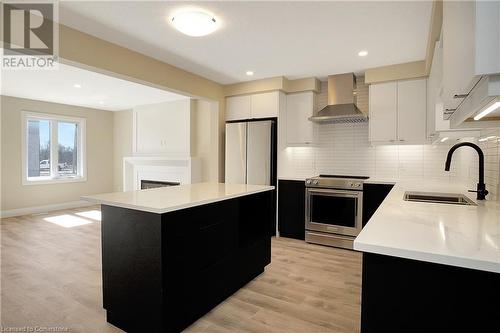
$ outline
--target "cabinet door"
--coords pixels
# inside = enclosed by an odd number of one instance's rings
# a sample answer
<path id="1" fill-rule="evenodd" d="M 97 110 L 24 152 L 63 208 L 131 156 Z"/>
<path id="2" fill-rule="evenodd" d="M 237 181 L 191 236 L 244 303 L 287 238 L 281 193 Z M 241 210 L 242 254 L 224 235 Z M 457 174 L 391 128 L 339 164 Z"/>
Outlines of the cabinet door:
<path id="1" fill-rule="evenodd" d="M 242 96 L 226 97 L 226 121 L 247 119 L 251 118 L 251 95 L 246 95 Z"/>
<path id="2" fill-rule="evenodd" d="M 247 140 L 248 144 L 247 151 L 247 183 L 254 185 L 270 185 L 271 177 L 271 168 L 272 128 L 272 121 L 258 121 L 248 122 L 247 133 Z"/>
<path id="3" fill-rule="evenodd" d="M 394 142 L 397 138 L 397 82 L 388 82 L 386 83 L 374 84 L 370 85 L 369 92 L 369 101 L 370 119 L 369 123 L 370 137 L 370 141 L 375 142 Z"/>
<path id="4" fill-rule="evenodd" d="M 226 124 L 226 134 L 225 157 L 225 183 L 246 184 L 247 153 L 247 125 L 246 121 L 241 123 L 230 123 Z"/>
<path id="5" fill-rule="evenodd" d="M 191 103 L 189 99 L 175 101 L 134 107 L 134 153 L 157 154 L 169 154 L 183 156 L 190 156 L 190 143 Z"/>
<path id="6" fill-rule="evenodd" d="M 441 97 L 439 96 L 439 92 L 441 84 L 442 76 L 442 51 L 441 44 L 438 40 L 435 44 L 433 59 L 429 75 L 427 82 L 427 117 L 426 134 L 428 139 L 433 139 L 436 135 L 436 130 L 437 126 L 436 121 L 439 108 L 437 106 Z M 441 115 L 442 118 L 442 112 Z"/>
<path id="7" fill-rule="evenodd" d="M 398 94 L 397 101 L 398 109 L 398 141 L 402 143 L 421 143 L 425 142 L 426 138 L 426 79 L 420 79 L 416 80 L 398 81 Z"/>
<path id="8" fill-rule="evenodd" d="M 278 220 L 280 237 L 294 238 L 304 240 L 305 238 L 305 181 L 285 180 L 279 180 L 278 187 Z"/>
<path id="9" fill-rule="evenodd" d="M 452 98 L 456 94 L 467 94 L 479 78 L 475 76 L 475 70 L 474 66 L 475 58 L 475 1 L 444 1 L 443 4 L 443 97 L 445 108 L 452 109 L 456 108 L 463 99 Z"/>
<path id="10" fill-rule="evenodd" d="M 475 1 L 475 21 L 476 25 L 475 36 L 475 74 L 493 74 L 500 73 L 500 1 Z"/>
<path id="11" fill-rule="evenodd" d="M 363 186 L 363 211 L 362 222 L 363 228 L 370 219 L 386 197 L 393 187 L 393 184 L 377 184 L 365 183 Z"/>
<path id="12" fill-rule="evenodd" d="M 312 116 L 314 111 L 314 92 L 306 92 L 287 95 L 286 108 L 286 140 L 288 145 L 306 145 L 314 142 L 314 125 L 308 118 Z"/>
<path id="13" fill-rule="evenodd" d="M 251 118 L 263 118 L 278 117 L 279 109 L 279 91 L 272 91 L 274 92 L 263 93 L 251 95 Z"/>

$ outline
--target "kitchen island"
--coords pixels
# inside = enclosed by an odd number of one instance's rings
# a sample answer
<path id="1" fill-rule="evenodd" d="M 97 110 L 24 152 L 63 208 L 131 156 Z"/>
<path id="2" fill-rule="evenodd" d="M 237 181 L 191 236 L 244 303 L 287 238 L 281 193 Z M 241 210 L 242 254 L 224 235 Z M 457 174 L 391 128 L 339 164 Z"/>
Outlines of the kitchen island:
<path id="1" fill-rule="evenodd" d="M 270 226 L 275 215 L 272 202 L 272 186 L 207 183 L 87 196 L 82 199 L 101 204 L 102 216 L 102 252 L 103 306 L 106 310 L 108 322 L 128 332 L 178 332 L 185 328 L 261 273 L 271 260 L 270 239 Z"/>
<path id="2" fill-rule="evenodd" d="M 500 288 L 500 201 L 476 201 L 477 206 L 472 206 L 403 201 L 405 191 L 416 191 L 450 193 L 460 193 L 472 197 L 465 186 L 449 184 L 397 182 L 354 242 L 354 249 L 363 252 L 362 305 L 361 333 L 380 332 L 500 332 L 500 316 L 498 316 Z"/>

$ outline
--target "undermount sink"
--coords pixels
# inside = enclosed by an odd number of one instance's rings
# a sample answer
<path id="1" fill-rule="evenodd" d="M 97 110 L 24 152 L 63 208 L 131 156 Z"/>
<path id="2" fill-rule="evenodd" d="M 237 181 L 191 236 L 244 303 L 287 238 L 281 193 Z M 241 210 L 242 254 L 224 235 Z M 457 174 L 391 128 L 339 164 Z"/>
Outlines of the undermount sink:
<path id="1" fill-rule="evenodd" d="M 477 204 L 465 195 L 461 194 L 440 193 L 432 192 L 405 192 L 404 196 L 404 200 L 409 201 L 421 202 L 436 203 L 450 204 L 459 205 L 470 205 L 477 206 Z"/>

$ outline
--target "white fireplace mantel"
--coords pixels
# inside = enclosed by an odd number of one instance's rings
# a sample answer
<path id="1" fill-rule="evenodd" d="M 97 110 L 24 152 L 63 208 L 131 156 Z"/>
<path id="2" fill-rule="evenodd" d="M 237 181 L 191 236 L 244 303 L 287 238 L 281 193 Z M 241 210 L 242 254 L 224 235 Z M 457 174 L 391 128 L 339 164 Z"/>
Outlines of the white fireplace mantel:
<path id="1" fill-rule="evenodd" d="M 123 157 L 123 190 L 128 191 L 141 189 L 141 180 L 177 182 L 184 184 L 196 183 L 201 181 L 201 176 L 200 163 L 199 159 L 190 157 L 184 158 L 176 158 L 156 156 L 154 157 L 146 156 Z"/>

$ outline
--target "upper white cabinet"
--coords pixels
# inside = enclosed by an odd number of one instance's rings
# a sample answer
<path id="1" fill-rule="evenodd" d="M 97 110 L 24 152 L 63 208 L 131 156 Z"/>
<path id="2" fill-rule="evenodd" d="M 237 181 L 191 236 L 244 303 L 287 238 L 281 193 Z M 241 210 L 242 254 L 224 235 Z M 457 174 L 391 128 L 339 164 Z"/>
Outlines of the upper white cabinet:
<path id="1" fill-rule="evenodd" d="M 461 99 L 453 97 L 457 95 L 467 94 L 479 78 L 475 76 L 474 60 L 475 26 L 475 3 L 472 1 L 443 1 L 443 8 L 443 96 L 445 108 L 450 109 L 454 109 L 460 104 Z"/>
<path id="2" fill-rule="evenodd" d="M 440 97 L 439 91 L 441 87 L 442 79 L 442 51 L 441 44 L 438 40 L 435 45 L 434 53 L 430 71 L 427 83 L 427 128 L 426 132 L 428 140 L 437 136 L 436 130 L 437 108 L 437 104 L 439 103 Z M 443 115 L 441 112 L 441 118 Z"/>
<path id="3" fill-rule="evenodd" d="M 475 21 L 476 25 L 475 30 L 475 60 L 476 74 L 489 74 L 500 73 L 500 1 L 476 1 Z"/>
<path id="4" fill-rule="evenodd" d="M 190 128 L 191 122 L 191 100 L 186 99 L 168 102 L 134 107 L 133 113 L 133 152 L 138 155 L 145 154 L 153 154 L 177 156 L 190 156 L 191 152 Z"/>
<path id="5" fill-rule="evenodd" d="M 435 46 L 433 59 L 427 83 L 427 138 L 432 141 L 433 141 L 439 138 L 438 132 L 450 130 L 450 121 L 444 119 L 443 87 L 443 47 L 441 41 L 437 41 Z"/>
<path id="6" fill-rule="evenodd" d="M 455 109 L 459 106 L 463 99 L 472 89 L 483 75 L 500 73 L 500 2 L 496 1 L 443 1 L 443 29 L 442 33 L 443 49 L 443 100 L 445 109 Z"/>
<path id="7" fill-rule="evenodd" d="M 370 112 L 369 129 L 370 141 L 381 142 L 395 142 L 397 138 L 397 82 L 386 82 L 388 83 L 372 84 L 369 88 L 369 108 Z"/>
<path id="8" fill-rule="evenodd" d="M 261 118 L 278 117 L 279 111 L 279 92 L 277 91 L 270 92 L 251 95 L 251 118 Z"/>
<path id="9" fill-rule="evenodd" d="M 241 96 L 228 97 L 226 100 L 226 121 L 236 120 L 247 119 L 251 118 L 251 95 L 245 95 Z"/>
<path id="10" fill-rule="evenodd" d="M 286 97 L 286 141 L 287 145 L 306 145 L 314 143 L 315 139 L 315 124 L 308 119 L 313 115 L 315 107 L 315 100 L 313 92 L 303 92 L 299 93 L 288 94 Z"/>
<path id="11" fill-rule="evenodd" d="M 280 91 L 273 91 L 271 92 L 239 96 L 227 97 L 226 100 L 226 121 L 236 120 L 278 117 L 279 109 Z"/>
<path id="12" fill-rule="evenodd" d="M 417 80 L 407 80 L 398 82 L 398 137 L 399 142 L 417 143 L 426 141 L 426 79 L 421 79 Z"/>
<path id="13" fill-rule="evenodd" d="M 370 85 L 369 101 L 370 105 L 370 114 L 369 129 L 370 141 L 374 143 L 397 143 L 401 144 L 406 143 L 425 143 L 426 141 L 426 79 L 418 79 L 414 80 L 408 80 L 375 84 Z"/>

